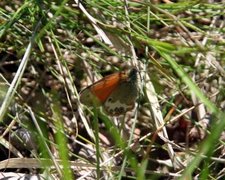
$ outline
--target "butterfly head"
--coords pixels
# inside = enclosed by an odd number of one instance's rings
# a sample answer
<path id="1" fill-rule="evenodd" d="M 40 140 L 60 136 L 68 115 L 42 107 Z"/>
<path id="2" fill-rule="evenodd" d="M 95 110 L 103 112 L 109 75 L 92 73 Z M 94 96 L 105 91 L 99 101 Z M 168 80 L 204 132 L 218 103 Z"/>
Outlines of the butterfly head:
<path id="1" fill-rule="evenodd" d="M 130 71 L 128 76 L 130 81 L 133 82 L 137 82 L 137 78 L 138 80 L 137 76 L 138 70 L 136 68 L 132 68 Z"/>

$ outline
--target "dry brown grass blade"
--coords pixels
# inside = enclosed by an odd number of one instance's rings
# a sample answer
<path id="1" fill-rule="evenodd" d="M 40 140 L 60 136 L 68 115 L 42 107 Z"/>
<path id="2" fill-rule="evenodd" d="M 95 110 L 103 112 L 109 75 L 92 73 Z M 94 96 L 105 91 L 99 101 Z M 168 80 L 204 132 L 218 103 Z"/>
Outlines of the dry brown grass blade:
<path id="1" fill-rule="evenodd" d="M 155 90 L 150 80 L 150 78 L 147 74 L 146 77 L 146 92 L 148 99 L 150 103 L 150 107 L 149 108 L 151 109 L 151 113 L 155 123 L 157 129 L 160 128 L 162 128 L 162 131 L 158 133 L 159 137 L 163 137 L 167 139 L 168 139 L 168 136 L 166 128 L 164 126 L 165 123 L 164 122 L 162 114 L 160 110 L 160 106 L 156 94 Z M 183 165 L 181 161 L 178 157 L 176 157 L 173 149 L 171 145 L 171 144 L 166 143 L 167 148 L 168 152 L 168 153 L 173 164 L 175 169 L 178 169 L 183 168 Z"/>
<path id="2" fill-rule="evenodd" d="M 95 18 L 90 15 L 79 0 L 74 0 L 80 9 L 87 17 L 90 21 L 93 26 L 97 32 L 106 44 L 111 45 L 112 45 L 112 43 L 103 30 L 98 26 L 97 21 Z"/>

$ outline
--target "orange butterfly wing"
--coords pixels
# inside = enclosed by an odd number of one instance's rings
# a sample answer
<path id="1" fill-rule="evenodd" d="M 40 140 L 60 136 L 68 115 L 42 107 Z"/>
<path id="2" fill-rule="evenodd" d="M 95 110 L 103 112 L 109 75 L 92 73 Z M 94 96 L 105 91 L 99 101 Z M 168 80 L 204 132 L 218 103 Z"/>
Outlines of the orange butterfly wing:
<path id="1" fill-rule="evenodd" d="M 125 73 L 123 72 L 119 72 L 121 73 L 115 73 L 107 76 L 98 81 L 92 85 L 90 87 L 91 92 L 98 97 L 99 100 L 103 103 L 109 96 L 118 86 L 121 81 L 122 81 L 127 77 Z"/>

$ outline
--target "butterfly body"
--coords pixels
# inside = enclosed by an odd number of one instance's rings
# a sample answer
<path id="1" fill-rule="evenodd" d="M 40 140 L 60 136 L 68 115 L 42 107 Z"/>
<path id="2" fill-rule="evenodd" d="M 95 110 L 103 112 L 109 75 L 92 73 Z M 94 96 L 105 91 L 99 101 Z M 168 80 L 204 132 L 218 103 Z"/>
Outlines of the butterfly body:
<path id="1" fill-rule="evenodd" d="M 109 115 L 116 116 L 123 114 L 128 111 L 132 109 L 133 109 L 138 93 L 137 76 L 137 71 L 134 67 L 130 72 L 120 72 L 109 75 L 105 77 L 84 89 L 80 94 L 80 99 L 82 103 L 88 106 L 95 106 L 97 107 L 102 105 L 105 110 Z"/>

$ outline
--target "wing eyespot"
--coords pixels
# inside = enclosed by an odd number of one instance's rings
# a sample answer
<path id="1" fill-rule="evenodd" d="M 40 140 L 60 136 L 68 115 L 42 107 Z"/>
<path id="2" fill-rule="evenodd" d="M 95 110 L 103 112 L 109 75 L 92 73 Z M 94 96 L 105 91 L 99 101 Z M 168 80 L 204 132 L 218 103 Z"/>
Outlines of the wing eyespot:
<path id="1" fill-rule="evenodd" d="M 110 102 L 114 101 L 113 100 L 112 97 L 109 97 L 108 100 Z"/>

